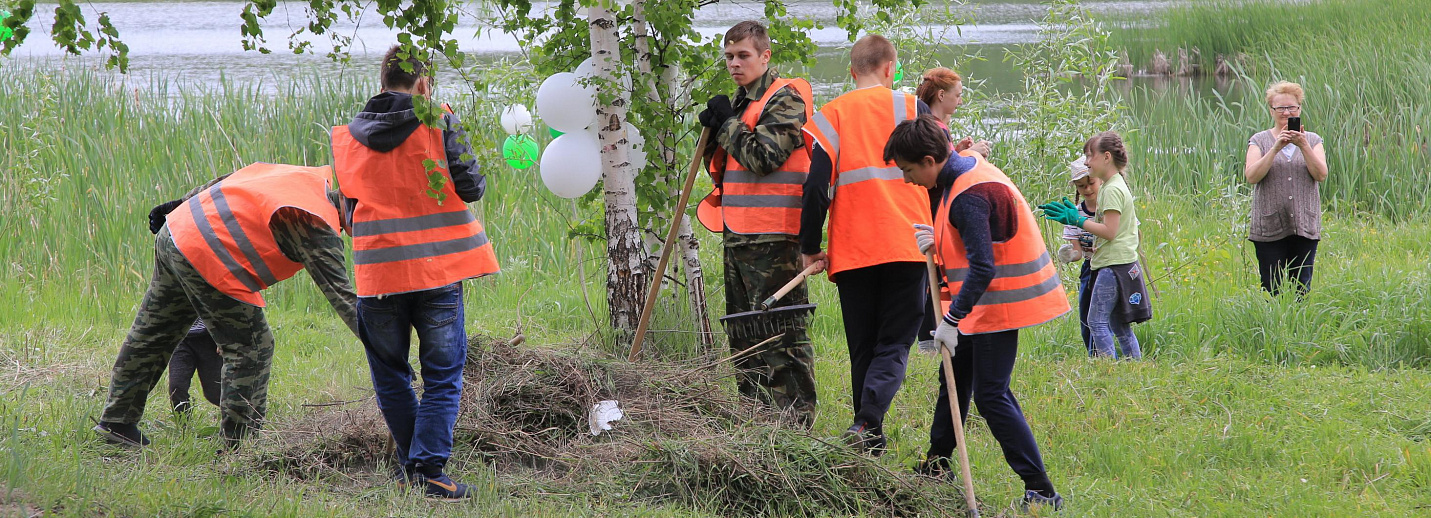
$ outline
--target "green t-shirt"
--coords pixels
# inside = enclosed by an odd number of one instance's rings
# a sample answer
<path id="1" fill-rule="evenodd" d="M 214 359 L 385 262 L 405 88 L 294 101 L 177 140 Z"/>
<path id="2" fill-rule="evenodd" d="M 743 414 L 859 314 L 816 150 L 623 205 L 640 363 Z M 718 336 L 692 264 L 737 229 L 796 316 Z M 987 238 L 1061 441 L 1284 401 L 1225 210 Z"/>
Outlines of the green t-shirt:
<path id="1" fill-rule="evenodd" d="M 1096 250 L 1089 265 L 1094 269 L 1117 265 L 1137 262 L 1138 235 L 1138 221 L 1133 197 L 1121 173 L 1104 182 L 1098 194 L 1097 214 L 1094 221 L 1103 224 L 1106 211 L 1117 211 L 1120 215 L 1120 225 L 1114 240 L 1109 241 L 1100 237 L 1095 242 Z"/>

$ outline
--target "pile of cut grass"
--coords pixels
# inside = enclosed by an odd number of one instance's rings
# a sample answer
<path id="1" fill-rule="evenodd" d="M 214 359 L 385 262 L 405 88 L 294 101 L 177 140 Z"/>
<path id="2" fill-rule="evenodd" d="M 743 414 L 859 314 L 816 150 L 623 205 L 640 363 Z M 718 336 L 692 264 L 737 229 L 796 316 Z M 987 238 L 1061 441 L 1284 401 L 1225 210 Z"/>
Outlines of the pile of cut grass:
<path id="1" fill-rule="evenodd" d="M 676 504 L 727 516 L 836 514 L 851 515 L 906 516 L 961 508 L 960 494 L 953 485 L 891 469 L 844 446 L 786 426 L 784 417 L 723 387 L 730 368 L 683 363 L 648 362 L 637 364 L 586 351 L 510 346 L 507 341 L 473 337 L 469 354 L 461 408 L 456 427 L 454 452 L 478 457 L 514 487 L 553 492 L 604 495 L 656 505 Z M 390 442 L 374 404 L 369 399 L 356 409 L 333 408 L 309 413 L 296 422 L 276 425 L 257 444 L 250 462 L 271 475 L 300 480 L 322 480 L 356 489 L 389 483 L 384 474 L 393 472 Z M 626 416 L 597 437 L 589 434 L 588 411 L 593 404 L 606 399 L 617 400 Z"/>

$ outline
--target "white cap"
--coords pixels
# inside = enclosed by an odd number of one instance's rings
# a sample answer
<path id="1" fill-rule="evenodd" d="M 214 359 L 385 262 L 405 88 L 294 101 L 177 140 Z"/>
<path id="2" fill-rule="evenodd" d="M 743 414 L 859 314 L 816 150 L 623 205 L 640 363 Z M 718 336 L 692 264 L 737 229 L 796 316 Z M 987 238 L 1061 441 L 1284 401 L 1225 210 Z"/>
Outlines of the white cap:
<path id="1" fill-rule="evenodd" d="M 1080 157 L 1069 164 L 1069 170 L 1070 176 L 1069 183 L 1072 184 L 1078 180 L 1089 176 L 1090 172 L 1084 157 Z"/>

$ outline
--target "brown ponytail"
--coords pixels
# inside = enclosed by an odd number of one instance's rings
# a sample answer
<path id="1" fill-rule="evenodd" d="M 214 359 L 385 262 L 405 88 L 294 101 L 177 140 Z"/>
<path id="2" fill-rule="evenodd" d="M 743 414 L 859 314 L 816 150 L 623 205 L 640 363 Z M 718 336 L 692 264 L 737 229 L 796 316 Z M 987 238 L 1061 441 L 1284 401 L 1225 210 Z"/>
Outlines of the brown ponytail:
<path id="1" fill-rule="evenodd" d="M 954 87 L 954 85 L 962 80 L 961 76 L 949 68 L 939 67 L 925 71 L 915 93 L 917 97 L 931 107 L 937 100 L 939 92 L 946 91 Z"/>
<path id="2" fill-rule="evenodd" d="M 1090 138 L 1085 142 L 1084 149 L 1085 154 L 1096 154 L 1106 152 L 1110 153 L 1114 164 L 1120 173 L 1128 166 L 1128 155 L 1122 139 L 1118 133 L 1110 130 L 1098 133 Z"/>

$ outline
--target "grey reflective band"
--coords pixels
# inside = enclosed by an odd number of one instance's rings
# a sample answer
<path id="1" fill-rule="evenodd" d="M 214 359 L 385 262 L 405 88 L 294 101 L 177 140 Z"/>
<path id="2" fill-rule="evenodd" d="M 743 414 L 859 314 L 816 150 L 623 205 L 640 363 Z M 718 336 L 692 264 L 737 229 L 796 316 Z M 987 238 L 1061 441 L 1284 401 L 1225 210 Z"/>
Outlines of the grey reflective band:
<path id="1" fill-rule="evenodd" d="M 997 265 L 995 278 L 1007 278 L 1024 276 L 1036 273 L 1051 263 L 1051 258 L 1045 251 L 1041 256 L 1032 261 L 1023 263 L 1002 265 Z M 963 282 L 967 276 L 968 268 L 953 268 L 945 270 L 947 282 Z"/>
<path id="2" fill-rule="evenodd" d="M 906 94 L 894 89 L 893 94 L 894 120 L 896 126 L 907 119 L 907 110 L 905 106 L 906 102 Z"/>
<path id="3" fill-rule="evenodd" d="M 208 220 L 198 199 L 191 198 L 188 203 L 191 215 L 194 219 L 198 231 L 205 241 L 209 248 L 230 273 L 242 284 L 251 291 L 259 292 L 262 288 L 250 272 L 241 267 L 219 240 Z"/>
<path id="4" fill-rule="evenodd" d="M 838 132 L 836 132 L 829 120 L 821 113 L 817 112 L 812 119 L 820 133 L 824 135 L 832 149 L 826 149 L 827 153 L 833 158 L 839 156 L 840 138 Z"/>
<path id="5" fill-rule="evenodd" d="M 384 248 L 354 251 L 354 265 L 367 265 L 426 258 L 465 252 L 479 248 L 488 243 L 488 239 L 484 232 L 476 235 L 457 239 Z"/>
<path id="6" fill-rule="evenodd" d="M 446 227 L 467 224 L 475 221 L 475 217 L 464 208 L 464 210 L 404 218 L 398 218 L 357 222 L 353 223 L 352 237 L 363 237 L 384 234 L 429 230 Z"/>
<path id="7" fill-rule="evenodd" d="M 721 207 L 726 208 L 792 208 L 799 209 L 802 205 L 802 200 L 800 196 L 790 195 L 736 195 L 722 194 L 721 199 Z"/>
<path id="8" fill-rule="evenodd" d="M 867 167 L 838 173 L 838 178 L 835 183 L 838 186 L 843 186 L 867 180 L 904 180 L 903 171 L 896 167 Z"/>
<path id="9" fill-rule="evenodd" d="M 778 184 L 803 185 L 808 177 L 806 173 L 791 171 L 776 171 L 762 177 L 748 171 L 731 169 L 724 172 L 722 183 Z"/>
<path id="10" fill-rule="evenodd" d="M 1034 299 L 1047 294 L 1060 287 L 1061 283 L 1057 275 L 1051 275 L 1048 279 L 1038 284 L 1021 288 L 1008 290 L 994 290 L 986 291 L 976 304 L 978 306 L 1021 302 Z"/>
<path id="11" fill-rule="evenodd" d="M 223 193 L 217 184 L 208 190 L 212 198 L 217 212 L 241 253 L 248 260 L 259 280 L 266 286 L 272 285 L 278 282 L 266 263 L 254 247 L 232 212 Z"/>

